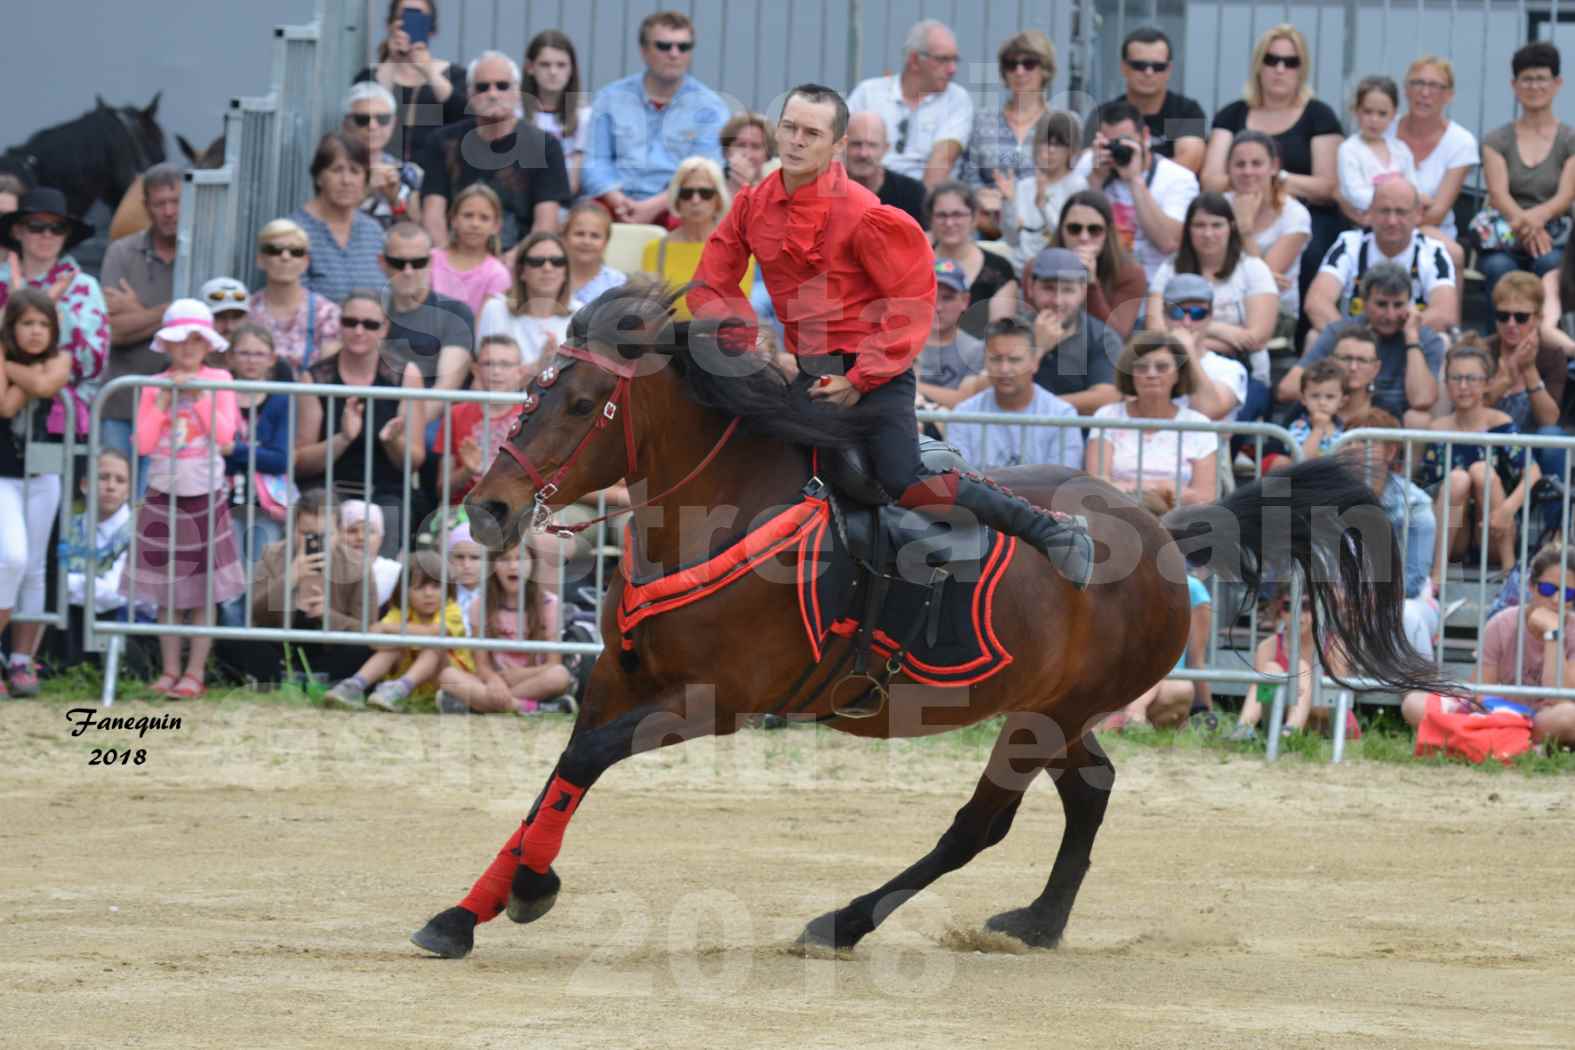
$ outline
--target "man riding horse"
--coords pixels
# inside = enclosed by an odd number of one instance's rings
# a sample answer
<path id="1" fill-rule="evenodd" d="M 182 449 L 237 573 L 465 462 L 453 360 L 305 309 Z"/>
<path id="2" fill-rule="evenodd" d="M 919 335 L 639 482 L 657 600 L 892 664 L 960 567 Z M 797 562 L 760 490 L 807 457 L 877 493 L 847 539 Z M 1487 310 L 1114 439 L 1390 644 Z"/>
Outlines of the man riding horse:
<path id="1" fill-rule="evenodd" d="M 865 449 L 871 474 L 890 499 L 905 508 L 933 512 L 959 506 L 987 525 L 1031 543 L 1079 590 L 1087 584 L 1093 565 L 1093 544 L 1081 522 L 1041 509 L 974 474 L 955 471 L 923 474 L 918 448 L 913 365 L 930 330 L 936 291 L 933 252 L 924 232 L 905 212 L 880 204 L 876 196 L 850 179 L 834 155 L 844 146 L 849 109 L 836 90 L 808 83 L 789 91 L 776 132 L 781 169 L 736 196 L 730 211 L 707 242 L 687 300 L 696 319 L 746 321 L 720 327 L 716 336 L 725 349 L 747 353 L 755 344 L 755 316 L 747 300 L 735 293 L 752 257 L 756 260 L 810 397 L 841 406 L 877 407 L 879 422 Z"/>

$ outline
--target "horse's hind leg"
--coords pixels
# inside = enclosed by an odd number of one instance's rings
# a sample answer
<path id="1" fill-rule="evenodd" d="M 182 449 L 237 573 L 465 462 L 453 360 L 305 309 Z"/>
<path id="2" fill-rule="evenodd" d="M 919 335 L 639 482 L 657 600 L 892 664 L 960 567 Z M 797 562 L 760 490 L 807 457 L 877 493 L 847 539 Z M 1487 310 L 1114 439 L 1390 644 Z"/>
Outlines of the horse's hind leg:
<path id="1" fill-rule="evenodd" d="M 1058 725 L 1041 714 L 1010 715 L 996 741 L 986 769 L 968 802 L 957 812 L 950 827 L 923 858 L 874 891 L 857 898 L 844 907 L 811 920 L 799 938 L 800 945 L 846 950 L 875 929 L 893 910 L 946 874 L 963 866 L 983 850 L 1001 841 L 1009 831 L 1023 794 L 1035 776 L 1065 744 Z"/>
<path id="2" fill-rule="evenodd" d="M 473 949 L 475 925 L 489 921 L 506 909 L 512 920 L 523 923 L 542 918 L 554 905 L 561 882 L 551 865 L 560 850 L 564 833 L 586 791 L 609 768 L 629 755 L 715 732 L 714 710 L 707 707 L 697 718 L 686 720 L 671 705 L 646 704 L 627 712 L 596 728 L 585 728 L 583 718 L 528 815 L 460 903 L 437 914 L 410 938 L 415 944 L 444 958 L 462 958 Z"/>
<path id="3" fill-rule="evenodd" d="M 1049 764 L 1049 769 L 1062 800 L 1065 816 L 1063 837 L 1046 888 L 1031 905 L 994 916 L 986 924 L 989 930 L 1006 933 L 1033 947 L 1054 947 L 1061 939 L 1079 889 L 1090 865 L 1092 847 L 1103 819 L 1114 780 L 1114 767 L 1091 732 L 1071 744 L 1065 755 Z"/>

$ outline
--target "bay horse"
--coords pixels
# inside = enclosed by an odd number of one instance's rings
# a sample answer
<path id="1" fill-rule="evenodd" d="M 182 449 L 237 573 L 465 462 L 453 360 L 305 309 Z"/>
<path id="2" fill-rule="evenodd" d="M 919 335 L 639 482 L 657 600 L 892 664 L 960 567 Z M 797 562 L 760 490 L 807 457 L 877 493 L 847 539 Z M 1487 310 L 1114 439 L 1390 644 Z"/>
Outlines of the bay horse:
<path id="1" fill-rule="evenodd" d="M 963 689 L 901 686 L 875 718 L 839 719 L 821 690 L 839 662 L 834 648 L 815 664 L 789 572 L 750 572 L 701 600 L 645 621 L 624 652 L 616 613 L 627 582 L 618 574 L 604 602 L 602 629 L 609 645 L 595 663 L 571 737 L 530 812 L 461 904 L 436 914 L 411 940 L 436 955 L 458 959 L 473 950 L 475 926 L 506 910 L 517 923 L 538 920 L 554 905 L 561 883 L 552 865 L 583 795 L 607 769 L 634 754 L 707 735 L 728 734 L 780 705 L 809 671 L 806 714 L 860 737 L 919 736 L 1004 715 L 1004 724 L 973 794 L 930 852 L 882 886 L 807 924 L 803 945 L 850 950 L 898 905 L 1007 835 L 1023 794 L 1040 771 L 1051 775 L 1065 810 L 1065 830 L 1044 889 L 1029 905 L 995 915 L 986 926 L 1032 946 L 1053 947 L 1061 939 L 1106 809 L 1115 770 L 1090 728 L 1166 676 L 1186 647 L 1190 616 L 1185 564 L 1190 560 L 1255 587 L 1266 568 L 1295 561 L 1314 595 L 1318 637 L 1339 648 L 1354 671 L 1396 688 L 1439 688 L 1431 668 L 1403 640 L 1401 563 L 1395 540 L 1367 485 L 1344 464 L 1327 459 L 1304 463 L 1207 506 L 1172 511 L 1163 523 L 1125 494 L 1080 472 L 1058 467 L 1019 467 L 989 475 L 1038 505 L 1085 515 L 1098 549 L 1092 584 L 1080 593 L 1029 547 L 1020 544 L 994 591 L 996 634 L 1015 659 L 992 677 Z M 812 475 L 808 448 L 856 445 L 864 422 L 857 408 L 821 407 L 761 354 L 727 355 L 703 322 L 672 323 L 672 294 L 635 281 L 579 310 L 556 360 L 539 376 L 504 448 L 466 501 L 473 536 L 495 550 L 509 549 L 554 509 L 627 478 L 633 493 L 656 492 L 632 511 L 640 561 L 671 571 L 706 561 L 751 523 L 794 501 Z"/>
<path id="2" fill-rule="evenodd" d="M 116 208 L 135 178 L 144 170 L 166 159 L 163 128 L 156 121 L 161 95 L 159 91 L 145 108 L 128 105 L 114 108 L 95 96 L 95 108 L 70 121 L 37 131 L 22 144 L 0 153 L 0 170 L 18 175 L 31 187 L 47 186 L 63 191 L 73 215 L 86 216 L 95 202 L 102 201 L 110 208 Z"/>

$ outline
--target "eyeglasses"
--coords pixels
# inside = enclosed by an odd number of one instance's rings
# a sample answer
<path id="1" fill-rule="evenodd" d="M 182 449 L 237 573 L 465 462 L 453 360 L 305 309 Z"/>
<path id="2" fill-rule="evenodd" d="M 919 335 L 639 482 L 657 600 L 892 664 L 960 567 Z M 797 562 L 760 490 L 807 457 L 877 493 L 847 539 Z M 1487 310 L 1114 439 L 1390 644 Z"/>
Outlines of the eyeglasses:
<path id="1" fill-rule="evenodd" d="M 1009 72 L 1018 70 L 1035 71 L 1041 68 L 1041 60 L 1035 56 L 1015 56 L 1004 59 L 1001 64 L 1002 72 Z"/>
<path id="2" fill-rule="evenodd" d="M 689 53 L 695 46 L 692 41 L 652 41 L 651 46 L 664 53 Z"/>
<path id="3" fill-rule="evenodd" d="M 38 235 L 66 236 L 70 231 L 70 226 L 63 222 L 55 223 L 34 221 L 22 224 L 28 232 Z"/>
<path id="4" fill-rule="evenodd" d="M 1297 55 L 1282 55 L 1270 53 L 1263 58 L 1263 65 L 1272 67 L 1277 66 L 1289 70 L 1300 69 L 1303 60 Z"/>
<path id="5" fill-rule="evenodd" d="M 1378 357 L 1371 357 L 1348 355 L 1335 355 L 1333 359 L 1337 363 L 1346 367 L 1355 367 L 1370 366 L 1377 363 Z"/>
<path id="6" fill-rule="evenodd" d="M 1448 90 L 1451 86 L 1443 82 L 1416 78 L 1406 81 L 1406 88 L 1419 92 L 1442 92 Z"/>
<path id="7" fill-rule="evenodd" d="M 287 246 L 275 244 L 265 244 L 259 249 L 261 254 L 268 257 L 276 257 L 287 256 L 298 259 L 306 257 L 309 252 L 309 248 L 296 246 Z"/>
<path id="8" fill-rule="evenodd" d="M 963 211 L 936 211 L 931 214 L 934 221 L 962 221 L 969 220 L 974 216 L 971 211 L 961 210 Z"/>
<path id="9" fill-rule="evenodd" d="M 1139 361 L 1132 366 L 1132 375 L 1147 375 L 1162 376 L 1174 372 L 1176 367 L 1173 361 L 1166 360 L 1145 362 Z"/>
<path id="10" fill-rule="evenodd" d="M 899 122 L 897 126 L 898 136 L 894 151 L 898 154 L 905 153 L 907 144 L 910 124 L 909 118 L 905 116 Z"/>
<path id="11" fill-rule="evenodd" d="M 1498 323 L 1503 324 L 1508 323 L 1512 320 L 1519 325 L 1527 324 L 1533 316 L 1531 312 L 1522 311 L 1495 310 L 1495 316 Z"/>
<path id="12" fill-rule="evenodd" d="M 1530 88 L 1545 88 L 1551 86 L 1555 78 L 1543 75 L 1535 75 L 1531 76 L 1522 76 L 1516 78 L 1516 83 L 1523 87 Z"/>
<path id="13" fill-rule="evenodd" d="M 1487 380 L 1486 376 L 1482 375 L 1468 374 L 1450 374 L 1446 376 L 1446 382 L 1450 384 L 1466 386 L 1479 386 L 1484 384 Z"/>
<path id="14" fill-rule="evenodd" d="M 355 113 L 350 115 L 350 120 L 358 127 L 365 128 L 370 126 L 375 121 L 381 128 L 393 124 L 394 116 L 390 113 Z"/>
<path id="15" fill-rule="evenodd" d="M 525 257 L 523 261 L 525 265 L 533 269 L 539 269 L 548 265 L 558 268 L 565 268 L 568 264 L 567 256 L 562 255 Z"/>
<path id="16" fill-rule="evenodd" d="M 940 54 L 924 51 L 918 52 L 925 57 L 940 64 L 956 64 L 959 59 L 958 53 Z"/>
<path id="17" fill-rule="evenodd" d="M 1560 589 L 1557 584 L 1542 581 L 1536 584 L 1536 592 L 1543 597 L 1551 598 L 1556 596 Z M 1575 587 L 1564 587 L 1564 600 L 1575 604 Z"/>
<path id="18" fill-rule="evenodd" d="M 515 86 L 512 81 L 505 80 L 501 81 L 481 81 L 473 85 L 473 94 L 483 94 L 494 91 L 500 93 L 509 91 Z"/>
<path id="19" fill-rule="evenodd" d="M 1124 60 L 1126 65 L 1137 73 L 1161 73 L 1167 71 L 1170 67 L 1170 61 Z"/>
<path id="20" fill-rule="evenodd" d="M 683 187 L 678 190 L 677 198 L 680 202 L 695 199 L 710 201 L 716 197 L 718 191 L 711 187 Z"/>
<path id="21" fill-rule="evenodd" d="M 1196 322 L 1206 320 L 1212 313 L 1212 307 L 1203 305 L 1187 306 L 1169 304 L 1166 309 L 1170 319 L 1178 321 L 1186 318 Z"/>
<path id="22" fill-rule="evenodd" d="M 369 332 L 375 332 L 381 330 L 385 323 L 382 319 L 367 318 L 341 317 L 341 327 L 346 330 L 364 329 Z"/>
<path id="23" fill-rule="evenodd" d="M 1086 224 L 1070 222 L 1064 224 L 1062 228 L 1069 237 L 1083 237 L 1085 234 L 1090 237 L 1099 237 L 1104 235 L 1106 231 L 1106 225 L 1096 223 Z"/>
<path id="24" fill-rule="evenodd" d="M 407 269 L 411 269 L 419 271 L 426 269 L 430 262 L 430 256 L 403 258 L 390 257 L 385 254 L 383 258 L 390 268 L 396 271 L 402 272 Z"/>

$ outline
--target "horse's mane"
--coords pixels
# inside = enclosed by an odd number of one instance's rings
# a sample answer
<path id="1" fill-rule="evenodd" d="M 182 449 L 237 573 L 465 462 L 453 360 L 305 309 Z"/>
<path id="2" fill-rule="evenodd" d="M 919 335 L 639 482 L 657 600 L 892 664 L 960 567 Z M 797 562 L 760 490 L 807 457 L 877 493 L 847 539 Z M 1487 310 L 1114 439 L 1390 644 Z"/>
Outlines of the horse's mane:
<path id="1" fill-rule="evenodd" d="M 603 293 L 573 315 L 569 332 L 570 341 L 598 345 L 600 350 L 632 361 L 659 354 L 668 357 L 689 400 L 728 418 L 737 417 L 746 431 L 792 444 L 828 448 L 852 447 L 863 444 L 879 424 L 880 416 L 862 403 L 851 408 L 833 407 L 810 399 L 803 385 L 795 385 L 782 368 L 761 353 L 728 351 L 717 341 L 717 331 L 739 320 L 678 322 L 672 320 L 674 305 L 684 290 L 672 291 L 657 281 L 639 278 Z"/>

